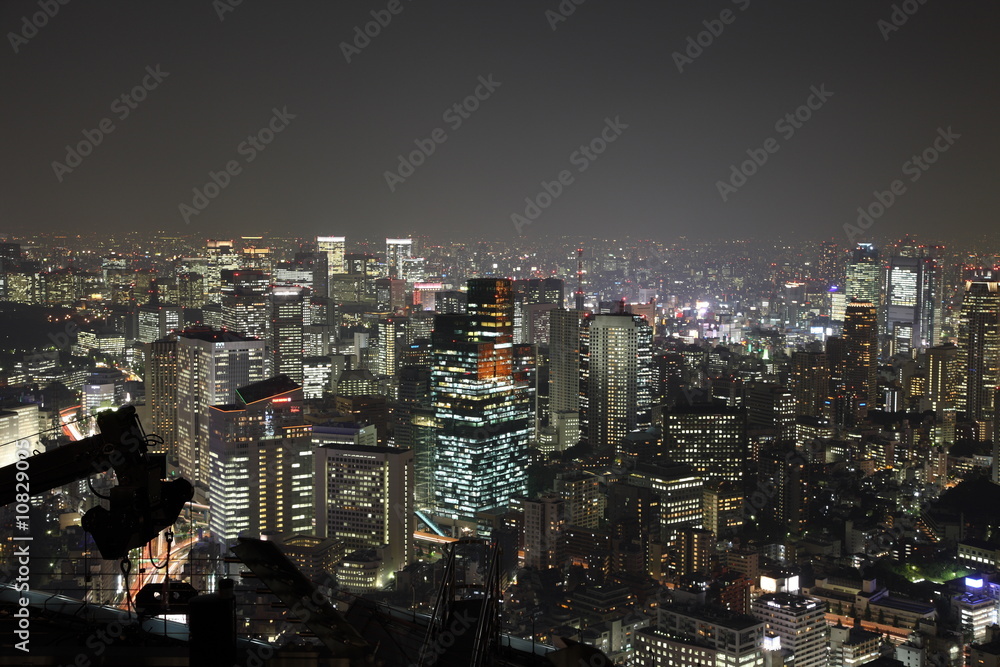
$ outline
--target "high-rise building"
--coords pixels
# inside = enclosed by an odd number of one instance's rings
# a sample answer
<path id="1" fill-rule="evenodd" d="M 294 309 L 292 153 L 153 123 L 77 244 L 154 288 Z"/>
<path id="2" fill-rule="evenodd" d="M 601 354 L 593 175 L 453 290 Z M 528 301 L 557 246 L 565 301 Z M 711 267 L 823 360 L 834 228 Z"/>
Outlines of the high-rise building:
<path id="1" fill-rule="evenodd" d="M 847 305 L 843 330 L 844 350 L 844 389 L 851 411 L 855 418 L 862 417 L 870 410 L 875 409 L 877 396 L 878 330 L 876 306 L 870 302 L 853 301 Z"/>
<path id="2" fill-rule="evenodd" d="M 664 544 L 668 544 L 674 540 L 679 530 L 685 526 L 702 527 L 702 509 L 703 479 L 691 466 L 681 463 L 648 464 L 638 463 L 627 475 L 627 485 L 650 489 L 660 497 L 660 522 L 661 532 L 660 541 Z"/>
<path id="3" fill-rule="evenodd" d="M 955 410 L 959 399 L 958 392 L 961 372 L 959 354 L 959 348 L 953 343 L 947 343 L 927 349 L 926 358 L 927 396 L 932 409 L 938 412 L 949 410 Z"/>
<path id="4" fill-rule="evenodd" d="M 305 326 L 307 315 L 307 289 L 299 287 L 275 287 L 271 293 L 270 351 L 273 359 L 272 368 L 274 374 L 286 375 L 297 383 L 303 383 L 303 358 L 305 354 Z"/>
<path id="5" fill-rule="evenodd" d="M 796 415 L 803 415 L 817 417 L 826 414 L 825 407 L 830 395 L 830 378 L 829 363 L 825 352 L 814 350 L 798 350 L 792 354 L 792 364 L 790 378 L 790 388 L 795 400 Z"/>
<path id="6" fill-rule="evenodd" d="M 827 642 L 829 631 L 825 618 L 825 603 L 819 600 L 795 594 L 781 592 L 766 594 L 756 599 L 752 605 L 752 612 L 755 618 L 764 623 L 766 635 L 778 640 L 768 642 L 769 650 L 779 650 L 786 656 L 784 664 L 791 664 L 793 660 L 795 667 L 827 667 L 829 650 Z"/>
<path id="7" fill-rule="evenodd" d="M 164 440 L 158 449 L 167 455 L 170 461 L 177 459 L 177 408 L 178 402 L 177 387 L 177 338 L 175 334 L 149 344 L 146 358 L 145 375 L 146 399 L 150 416 L 150 432 L 158 435 Z"/>
<path id="8" fill-rule="evenodd" d="M 562 450 L 577 444 L 580 438 L 579 424 L 580 404 L 580 334 L 583 312 L 574 310 L 557 309 L 550 312 L 549 363 L 549 405 L 550 421 L 569 424 L 564 433 L 557 432 L 561 439 L 555 443 L 555 449 Z"/>
<path id="9" fill-rule="evenodd" d="M 411 238 L 386 238 L 386 256 L 387 276 L 392 279 L 398 279 L 405 280 L 404 260 L 412 258 L 413 254 L 412 249 L 413 242 Z"/>
<path id="10" fill-rule="evenodd" d="M 210 436 L 209 411 L 211 405 L 234 403 L 237 399 L 236 392 L 238 388 L 263 379 L 265 349 L 263 340 L 247 337 L 231 331 L 218 331 L 204 327 L 189 329 L 178 333 L 177 344 L 177 438 L 178 458 L 182 476 L 203 493 L 208 487 L 210 468 L 208 449 Z"/>
<path id="11" fill-rule="evenodd" d="M 750 387 L 747 393 L 746 403 L 747 411 L 747 425 L 752 428 L 774 429 L 780 438 L 787 439 L 794 437 L 794 425 L 796 413 L 795 400 L 791 392 L 781 385 L 764 383 L 757 383 Z"/>
<path id="12" fill-rule="evenodd" d="M 561 550 L 563 529 L 567 525 L 565 500 L 559 494 L 548 494 L 535 499 L 522 498 L 521 503 L 524 510 L 524 566 L 542 571 L 551 568 L 561 568 L 562 564 Z"/>
<path id="13" fill-rule="evenodd" d="M 210 431 L 209 453 L 211 473 L 208 496 L 213 537 L 230 546 L 240 534 L 255 535 L 265 531 L 312 534 L 314 530 L 313 454 L 310 438 L 310 426 L 302 420 L 302 388 L 284 374 L 241 387 L 237 390 L 235 403 L 212 405 L 209 413 Z"/>
<path id="14" fill-rule="evenodd" d="M 181 308 L 172 306 L 162 306 L 157 303 L 152 303 L 140 307 L 136 310 L 137 316 L 137 331 L 136 340 L 140 343 L 151 343 L 183 327 L 183 312 Z"/>
<path id="15" fill-rule="evenodd" d="M 679 405 L 662 415 L 663 425 L 664 452 L 667 458 L 690 465 L 706 480 L 726 481 L 737 484 L 742 483 L 748 448 L 745 411 L 741 409 L 717 406 L 710 404 Z"/>
<path id="16" fill-rule="evenodd" d="M 597 529 L 604 514 L 605 497 L 601 490 L 600 478 L 593 473 L 582 471 L 558 472 L 553 485 L 554 491 L 566 501 L 566 520 L 568 525 L 592 529 Z"/>
<path id="17" fill-rule="evenodd" d="M 379 319 L 377 327 L 378 337 L 375 373 L 381 376 L 396 377 L 401 364 L 402 354 L 407 340 L 409 319 L 405 317 L 390 317 Z"/>
<path id="18" fill-rule="evenodd" d="M 270 314 L 268 304 L 270 288 L 270 276 L 261 270 L 251 269 L 221 271 L 222 316 L 224 329 L 266 341 L 270 339 Z"/>
<path id="19" fill-rule="evenodd" d="M 959 330 L 959 364 L 961 381 L 959 397 L 959 409 L 965 411 L 968 421 L 985 422 L 994 420 L 994 390 L 1000 383 L 1000 283 L 993 281 L 970 281 L 965 281 L 965 289 L 962 300 Z"/>
<path id="20" fill-rule="evenodd" d="M 651 425 L 653 378 L 652 355 L 652 328 L 644 318 L 629 314 L 589 315 L 583 318 L 580 336 L 580 373 L 581 435 L 593 448 L 616 446 L 630 432 L 647 428 Z"/>
<path id="21" fill-rule="evenodd" d="M 527 447 L 532 428 L 522 389 L 517 386 L 513 365 L 511 280 L 482 278 L 469 280 L 467 315 L 441 315 L 436 318 L 432 342 L 431 402 L 438 428 L 437 432 L 434 481 L 438 512 L 451 517 L 473 517 L 478 511 L 506 505 L 511 497 L 524 494 L 526 487 Z"/>
<path id="22" fill-rule="evenodd" d="M 880 287 L 882 268 L 879 258 L 879 252 L 872 243 L 859 243 L 852 252 L 850 259 L 847 266 L 845 291 L 847 302 L 854 300 L 871 303 L 877 306 L 880 302 Z"/>
<path id="23" fill-rule="evenodd" d="M 316 240 L 317 251 L 326 255 L 327 259 L 327 264 L 328 276 L 343 274 L 347 272 L 345 265 L 345 254 L 346 238 L 343 236 L 318 236 Z"/>
<path id="24" fill-rule="evenodd" d="M 927 257 L 914 257 L 892 256 L 887 272 L 883 332 L 893 340 L 898 340 L 898 344 L 893 346 L 892 353 L 907 353 L 914 348 L 920 349 L 936 345 L 940 337 L 941 319 L 941 271 L 936 259 Z M 910 337 L 896 334 L 896 328 L 902 328 Z"/>
<path id="25" fill-rule="evenodd" d="M 386 583 L 413 561 L 414 487 L 413 450 L 403 448 L 342 444 L 325 444 L 314 449 L 316 528 L 318 536 L 342 539 L 348 552 L 363 549 L 375 549 L 382 561 L 383 576 L 377 585 Z"/>

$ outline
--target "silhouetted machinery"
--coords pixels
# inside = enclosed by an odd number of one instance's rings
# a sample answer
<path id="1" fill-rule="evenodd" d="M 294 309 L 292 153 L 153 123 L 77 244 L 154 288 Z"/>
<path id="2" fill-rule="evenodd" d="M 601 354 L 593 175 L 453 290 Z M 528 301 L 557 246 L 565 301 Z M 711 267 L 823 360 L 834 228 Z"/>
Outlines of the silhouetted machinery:
<path id="1" fill-rule="evenodd" d="M 82 519 L 82 527 L 91 534 L 103 558 L 108 560 L 123 559 L 131 549 L 145 545 L 161 531 L 175 522 L 184 506 L 193 496 L 193 486 L 185 479 L 166 480 L 166 455 L 148 452 L 150 439 L 143 431 L 133 406 L 124 406 L 116 410 L 97 413 L 97 423 L 101 433 L 27 458 L 29 478 L 29 495 L 35 495 L 113 469 L 119 483 L 110 490 L 109 509 L 99 506 L 90 509 Z M 15 486 L 17 463 L 0 469 L 0 506 L 14 502 L 18 490 Z"/>

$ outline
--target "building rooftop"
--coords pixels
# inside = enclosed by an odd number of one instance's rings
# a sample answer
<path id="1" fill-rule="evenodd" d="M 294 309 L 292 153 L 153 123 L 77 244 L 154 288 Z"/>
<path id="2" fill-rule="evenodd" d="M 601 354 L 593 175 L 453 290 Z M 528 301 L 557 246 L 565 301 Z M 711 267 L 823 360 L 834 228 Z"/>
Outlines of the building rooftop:
<path id="1" fill-rule="evenodd" d="M 193 327 L 177 333 L 178 337 L 199 340 L 209 342 L 237 342 L 258 341 L 257 337 L 247 336 L 228 330 L 216 330 L 210 327 Z"/>
<path id="2" fill-rule="evenodd" d="M 237 389 L 237 393 L 240 399 L 247 405 L 299 389 L 302 387 L 293 381 L 286 375 L 278 375 L 271 378 L 252 383 L 244 386 Z"/>

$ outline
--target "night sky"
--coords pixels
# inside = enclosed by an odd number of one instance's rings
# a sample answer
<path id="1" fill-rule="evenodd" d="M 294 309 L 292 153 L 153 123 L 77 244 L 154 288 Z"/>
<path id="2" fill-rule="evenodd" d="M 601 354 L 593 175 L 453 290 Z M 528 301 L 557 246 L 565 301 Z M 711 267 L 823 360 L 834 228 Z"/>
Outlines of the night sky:
<path id="1" fill-rule="evenodd" d="M 104 2 L 41 0 L 59 8 L 42 28 L 25 30 L 22 19 L 40 12 L 38 0 L 5 0 L 0 4 L 3 146 L 0 232 L 154 229 L 218 236 L 246 234 L 381 236 L 417 233 L 454 238 L 516 238 L 512 218 L 565 170 L 563 190 L 521 233 L 528 235 L 627 235 L 660 239 L 787 236 L 849 240 L 843 228 L 898 178 L 901 194 L 866 234 L 894 236 L 908 232 L 950 244 L 980 239 L 996 230 L 1000 135 L 997 131 L 1000 2 L 716 0 L 710 2 L 586 0 L 580 4 L 547 0 L 265 2 L 258 0 Z M 723 201 L 718 184 L 770 138 L 777 151 Z M 387 185 L 386 173 L 440 127 L 434 152 L 403 181 Z M 903 165 L 951 127 L 948 149 L 914 181 Z M 812 87 L 832 92 L 793 133 L 775 124 L 809 100 Z M 236 173 L 199 212 L 193 194 L 231 161 Z M 374 10 L 392 18 L 364 48 L 343 53 Z M 608 128 L 607 119 L 620 122 L 604 152 L 591 159 L 574 153 Z M 84 129 L 102 140 L 73 168 L 65 147 L 84 141 Z M 282 128 L 261 151 L 244 142 L 271 123 Z M 465 119 L 449 109 L 478 90 L 483 98 Z M 145 80 L 150 90 L 131 109 L 120 98 Z M 678 57 L 702 31 L 703 52 L 678 66 Z M 500 83 L 487 90 L 478 77 Z M 183 219 L 182 203 L 197 211 Z M 295 118 L 274 119 L 275 109 Z M 99 131 L 105 117 L 114 129 Z"/>

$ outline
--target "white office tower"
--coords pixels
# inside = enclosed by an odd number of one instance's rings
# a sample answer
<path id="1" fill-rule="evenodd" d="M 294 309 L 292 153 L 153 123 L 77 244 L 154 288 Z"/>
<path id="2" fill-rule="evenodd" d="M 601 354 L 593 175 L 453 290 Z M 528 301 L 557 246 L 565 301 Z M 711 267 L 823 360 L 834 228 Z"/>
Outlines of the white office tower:
<path id="1" fill-rule="evenodd" d="M 405 260 L 412 258 L 412 239 L 408 238 L 386 238 L 386 255 L 387 277 L 394 279 L 404 279 L 405 268 Z"/>
<path id="2" fill-rule="evenodd" d="M 272 367 L 274 375 L 285 374 L 300 385 L 303 381 L 303 358 L 305 354 L 305 328 L 308 304 L 307 300 L 308 290 L 300 287 L 274 287 L 271 294 L 271 341 L 269 345 L 273 360 Z"/>
<path id="3" fill-rule="evenodd" d="M 346 236 L 317 236 L 317 251 L 327 255 L 328 276 L 343 274 L 347 273 L 345 261 Z"/>
<path id="4" fill-rule="evenodd" d="M 628 314 L 587 315 L 583 318 L 580 337 L 580 371 L 581 435 L 593 448 L 616 446 L 631 431 L 647 429 L 651 424 L 652 392 L 652 328 L 644 317 Z"/>
<path id="5" fill-rule="evenodd" d="M 286 376 L 281 375 L 238 388 L 236 402 L 211 406 L 209 415 L 211 476 L 209 483 L 210 524 L 213 538 L 231 546 L 239 535 L 256 536 L 267 531 L 310 534 L 314 532 L 313 456 L 309 425 L 302 419 L 302 388 Z"/>
<path id="6" fill-rule="evenodd" d="M 188 329 L 177 336 L 177 452 L 182 476 L 193 484 L 203 499 L 208 486 L 210 471 L 208 451 L 210 435 L 209 410 L 212 405 L 236 402 L 238 388 L 263 379 L 265 347 L 263 340 L 248 337 L 229 331 L 219 331 L 206 327 Z"/>
<path id="7" fill-rule="evenodd" d="M 397 572 L 412 563 L 414 550 L 413 534 L 414 524 L 413 504 L 414 484 L 413 449 L 346 444 L 326 444 L 314 448 L 316 527 L 318 536 L 342 539 L 349 554 L 357 551 L 374 550 L 381 562 L 373 588 L 381 588 L 391 582 Z"/>
<path id="8" fill-rule="evenodd" d="M 828 636 L 829 628 L 825 620 L 826 605 L 822 601 L 809 597 L 787 593 L 770 593 L 762 596 L 753 602 L 752 607 L 753 616 L 765 624 L 765 633 L 777 637 L 780 642 L 780 649 L 784 657 L 784 665 L 792 664 L 796 667 L 827 667 L 829 658 Z"/>

